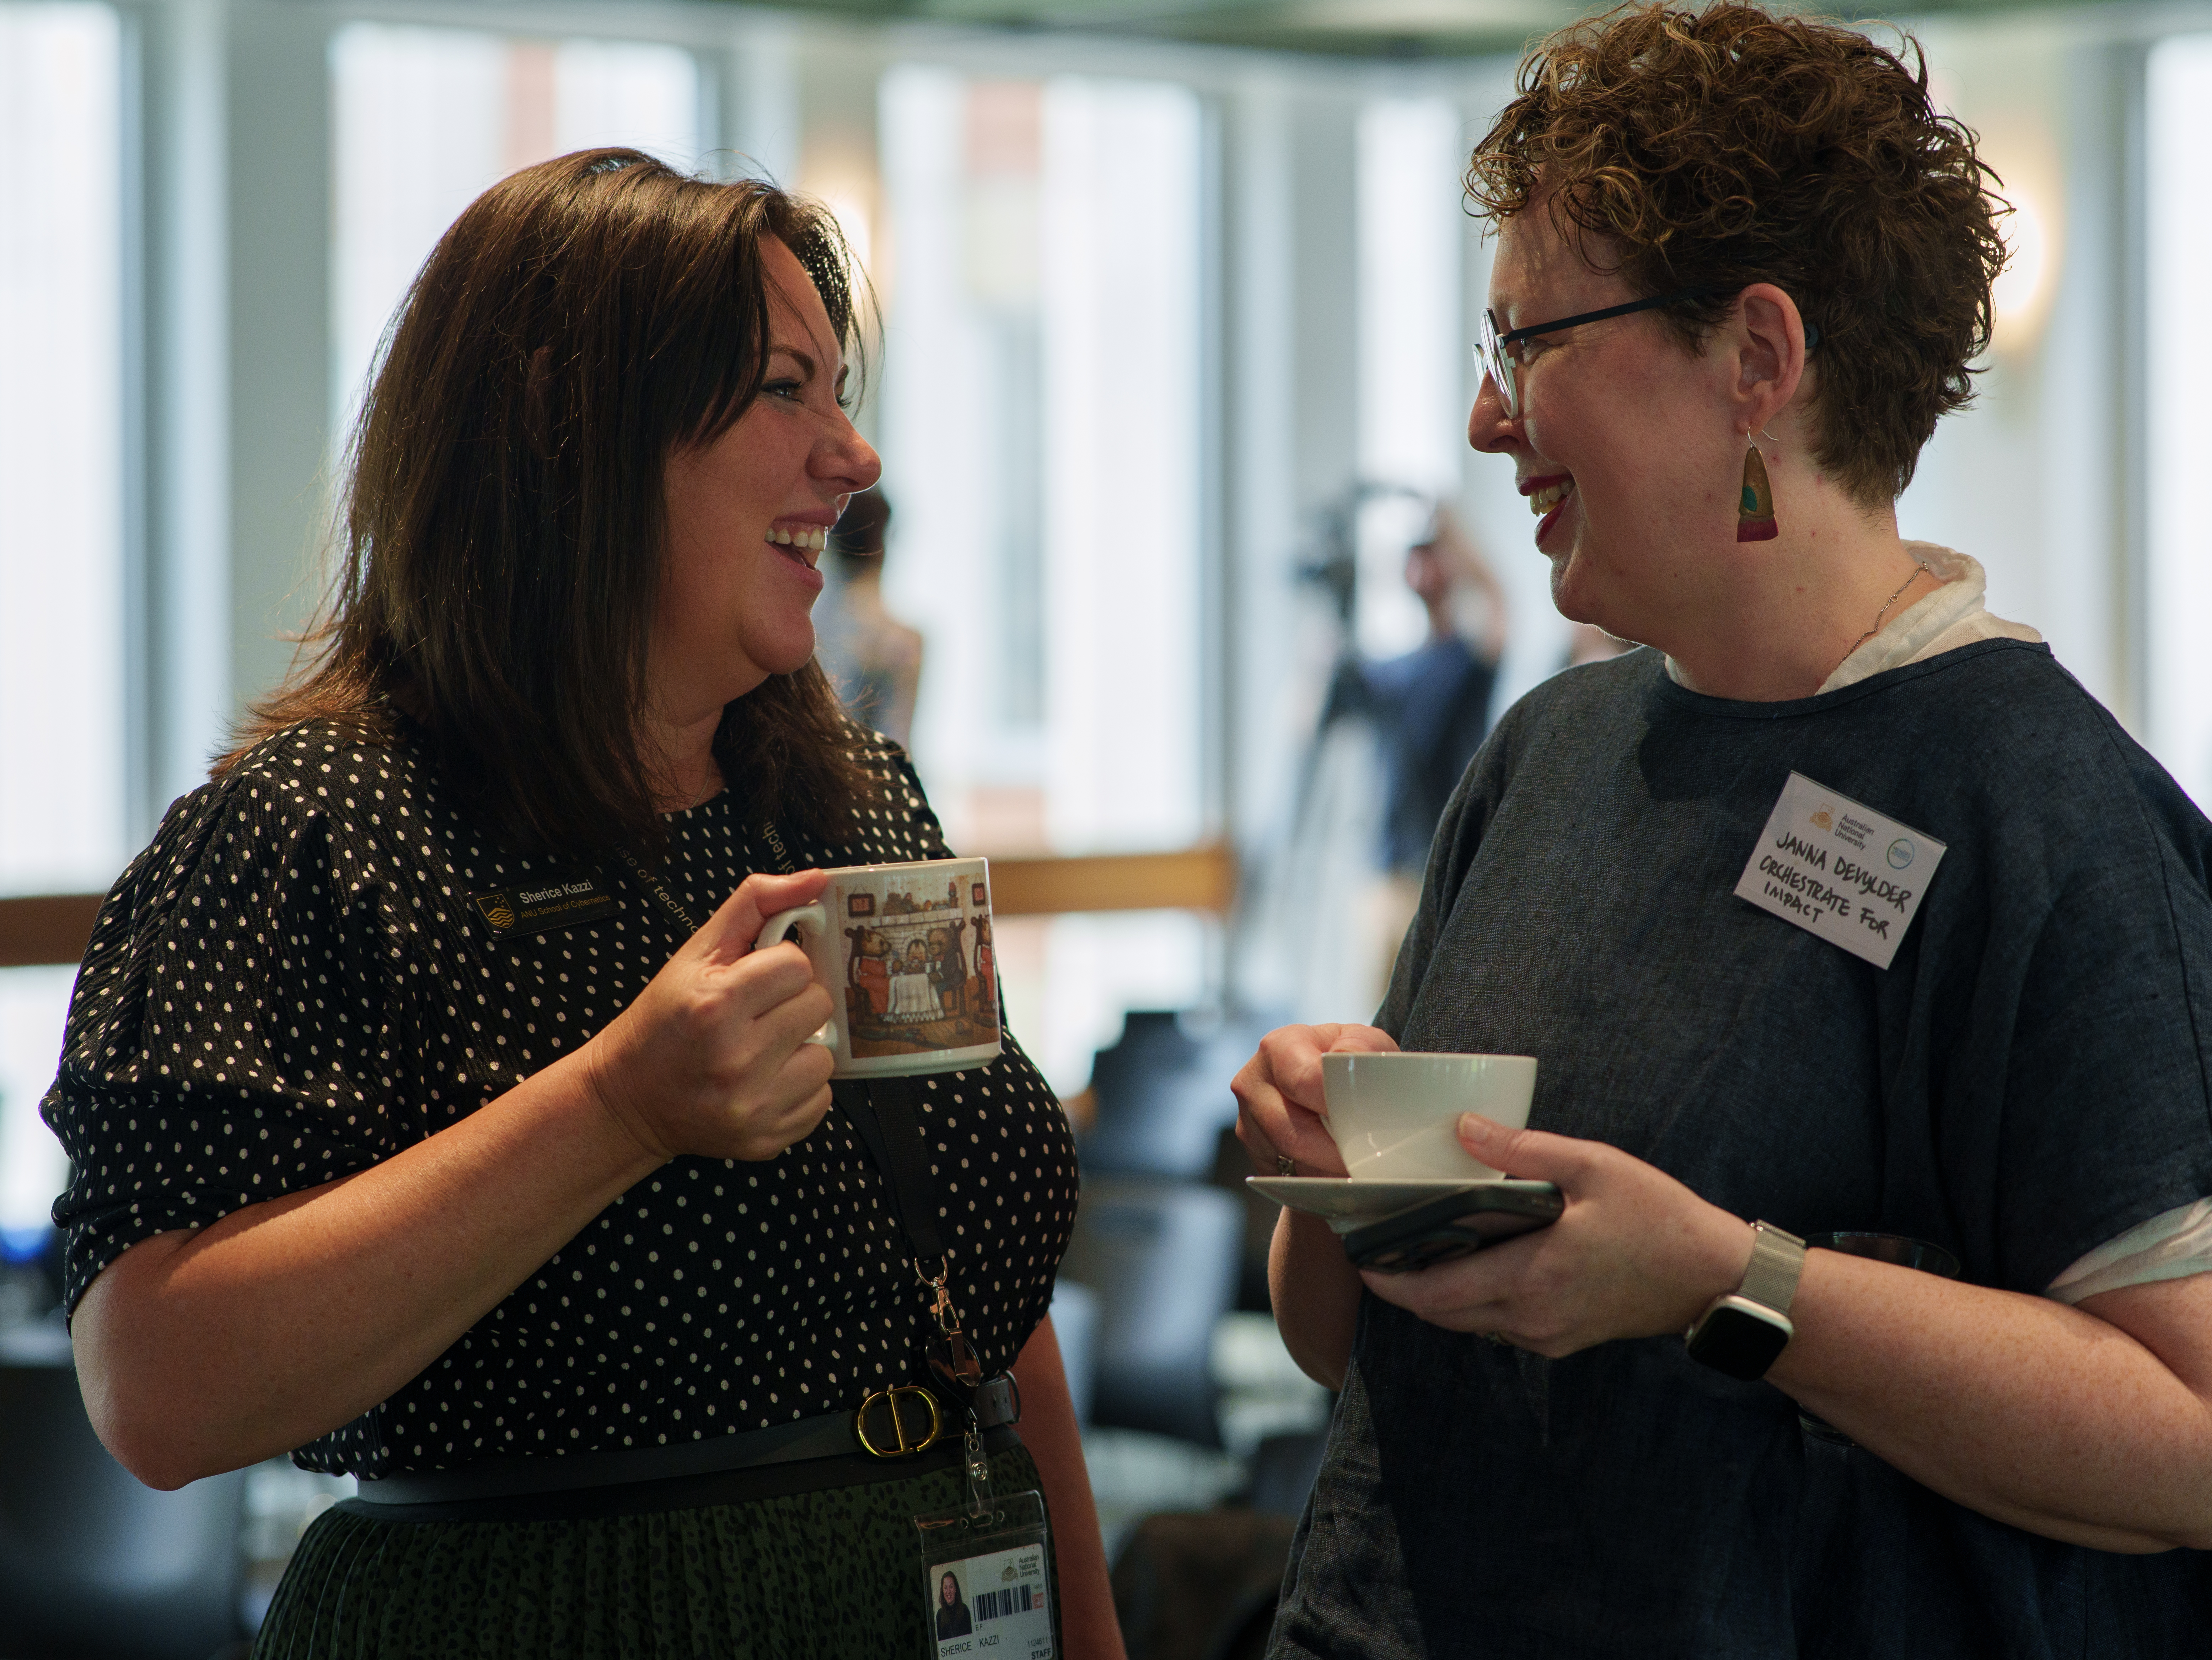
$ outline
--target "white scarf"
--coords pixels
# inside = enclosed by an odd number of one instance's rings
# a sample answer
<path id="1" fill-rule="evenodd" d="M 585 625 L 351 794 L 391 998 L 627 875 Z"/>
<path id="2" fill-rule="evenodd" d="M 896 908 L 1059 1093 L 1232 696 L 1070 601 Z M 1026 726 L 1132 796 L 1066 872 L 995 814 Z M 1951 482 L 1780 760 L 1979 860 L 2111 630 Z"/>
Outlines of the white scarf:
<path id="1" fill-rule="evenodd" d="M 1904 548 L 1942 580 L 1943 585 L 1888 621 L 1875 634 L 1856 647 L 1818 688 L 1816 695 L 1844 688 L 1891 669 L 1925 660 L 1980 640 L 2002 638 L 2039 645 L 2043 638 L 2033 627 L 1997 618 L 1984 609 L 1987 575 L 1978 562 L 1969 556 L 1933 543 L 1907 541 Z M 1677 663 L 1668 656 L 1666 670 L 1678 684 L 1684 681 Z"/>
<path id="2" fill-rule="evenodd" d="M 2031 627 L 1998 618 L 1984 609 L 1987 579 L 1983 566 L 1969 556 L 1930 542 L 1906 542 L 1905 549 L 1942 580 L 1944 585 L 1908 608 L 1852 651 L 1818 689 L 1823 694 L 1892 669 L 1925 660 L 1980 640 L 2003 638 L 2039 644 L 2043 637 Z"/>

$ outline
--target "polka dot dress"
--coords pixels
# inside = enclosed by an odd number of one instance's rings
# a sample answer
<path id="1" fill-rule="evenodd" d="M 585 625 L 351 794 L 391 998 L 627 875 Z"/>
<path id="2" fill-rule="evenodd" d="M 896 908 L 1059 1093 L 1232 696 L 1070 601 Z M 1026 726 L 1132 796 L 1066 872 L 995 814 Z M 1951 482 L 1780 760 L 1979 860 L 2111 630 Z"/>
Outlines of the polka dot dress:
<path id="1" fill-rule="evenodd" d="M 55 1219 L 68 1233 L 67 1305 L 132 1244 L 367 1167 L 438 1131 L 582 1044 L 636 997 L 683 938 L 619 859 L 586 864 L 507 856 L 458 812 L 433 766 L 409 744 L 372 748 L 319 726 L 272 736 L 228 775 L 179 801 L 102 909 L 72 1001 L 61 1071 L 44 1109 L 75 1165 Z M 452 1467 L 487 1454 L 555 1454 L 711 1438 L 851 1407 L 871 1388 L 921 1379 L 926 1306 L 886 1187 L 850 1122 L 859 1086 L 837 1085 L 833 1112 L 805 1140 L 762 1163 L 679 1158 L 626 1193 L 392 1399 L 295 1455 L 307 1468 L 372 1476 Z M 930 1147 L 951 1240 L 954 1295 L 988 1371 L 1009 1365 L 1043 1315 L 1074 1215 L 1078 1173 L 1065 1115 L 1012 1040 L 988 1069 L 866 1085 L 905 1093 Z M 687 912 L 708 916 L 750 872 L 776 869 L 728 792 L 672 818 L 662 881 Z M 888 786 L 847 845 L 823 847 L 779 826 L 800 867 L 950 857 L 903 753 L 874 738 L 867 759 Z M 497 939 L 467 896 L 588 868 L 618 905 L 617 914 L 564 930 Z"/>

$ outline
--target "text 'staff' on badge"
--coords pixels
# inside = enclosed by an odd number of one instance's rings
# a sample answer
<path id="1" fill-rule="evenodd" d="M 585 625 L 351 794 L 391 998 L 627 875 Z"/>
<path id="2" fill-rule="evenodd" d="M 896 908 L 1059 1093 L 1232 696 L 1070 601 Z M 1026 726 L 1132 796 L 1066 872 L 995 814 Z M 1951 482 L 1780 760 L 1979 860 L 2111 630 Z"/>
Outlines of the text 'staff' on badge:
<path id="1" fill-rule="evenodd" d="M 498 936 L 532 934 L 590 923 L 616 914 L 619 907 L 591 875 L 550 878 L 541 883 L 528 883 L 498 891 L 471 895 L 470 901 Z"/>
<path id="2" fill-rule="evenodd" d="M 1736 895 L 1881 967 L 1889 967 L 1948 845 L 1793 771 L 1734 892 Z"/>

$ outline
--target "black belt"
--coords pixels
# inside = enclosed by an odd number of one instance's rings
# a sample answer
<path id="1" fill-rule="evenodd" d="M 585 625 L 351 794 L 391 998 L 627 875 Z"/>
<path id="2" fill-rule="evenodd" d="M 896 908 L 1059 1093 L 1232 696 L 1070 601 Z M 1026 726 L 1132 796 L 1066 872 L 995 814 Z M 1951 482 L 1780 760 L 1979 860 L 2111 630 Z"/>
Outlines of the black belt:
<path id="1" fill-rule="evenodd" d="M 354 1512 L 386 1520 L 562 1520 L 667 1511 L 871 1483 L 960 1466 L 959 1416 L 917 1385 L 872 1393 L 860 1410 L 832 1413 L 759 1430 L 696 1441 L 544 1457 L 494 1456 L 450 1469 L 411 1473 L 361 1481 Z M 1000 1378 L 980 1390 L 975 1405 L 987 1451 L 995 1454 L 1018 1446 L 1019 1396 Z"/>

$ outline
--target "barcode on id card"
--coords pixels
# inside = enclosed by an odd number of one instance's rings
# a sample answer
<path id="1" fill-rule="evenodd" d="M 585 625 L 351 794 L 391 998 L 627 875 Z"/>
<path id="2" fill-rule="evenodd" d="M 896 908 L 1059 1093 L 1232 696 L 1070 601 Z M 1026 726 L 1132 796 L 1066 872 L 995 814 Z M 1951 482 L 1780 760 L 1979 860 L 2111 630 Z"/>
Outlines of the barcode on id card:
<path id="1" fill-rule="evenodd" d="M 980 1593 L 975 1600 L 975 1618 L 979 1623 L 1016 1613 L 1028 1612 L 1035 1606 L 1042 1606 L 1042 1596 L 1033 1598 L 1032 1586 L 1021 1584 L 999 1590 Z"/>

